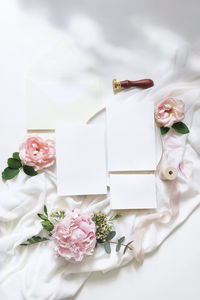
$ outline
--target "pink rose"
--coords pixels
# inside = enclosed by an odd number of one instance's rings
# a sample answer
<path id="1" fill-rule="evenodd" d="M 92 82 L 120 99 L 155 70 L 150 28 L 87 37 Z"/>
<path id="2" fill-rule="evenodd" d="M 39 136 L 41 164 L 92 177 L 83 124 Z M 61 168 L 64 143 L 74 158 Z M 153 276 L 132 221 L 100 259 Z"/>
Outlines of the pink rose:
<path id="1" fill-rule="evenodd" d="M 79 211 L 74 211 L 74 210 L 68 214 L 63 220 L 54 227 L 53 236 L 53 240 L 55 244 L 55 250 L 58 256 L 62 256 L 67 260 L 71 262 L 79 262 L 87 255 L 92 255 L 96 244 L 96 235 L 95 237 L 96 230 L 96 226 L 91 217 L 88 215 L 81 214 Z"/>
<path id="2" fill-rule="evenodd" d="M 173 124 L 179 122 L 183 120 L 184 116 L 184 104 L 182 100 L 177 99 L 170 97 L 169 97 L 160 101 L 155 107 L 155 112 L 154 112 L 156 123 L 161 127 L 167 127 L 171 128 Z"/>
<path id="3" fill-rule="evenodd" d="M 22 161 L 24 165 L 32 166 L 36 170 L 38 170 L 49 167 L 54 164 L 55 160 L 56 153 L 55 148 L 55 143 L 54 141 L 49 139 L 45 140 L 40 137 L 29 137 L 20 145 L 19 154 L 20 158 Z"/>

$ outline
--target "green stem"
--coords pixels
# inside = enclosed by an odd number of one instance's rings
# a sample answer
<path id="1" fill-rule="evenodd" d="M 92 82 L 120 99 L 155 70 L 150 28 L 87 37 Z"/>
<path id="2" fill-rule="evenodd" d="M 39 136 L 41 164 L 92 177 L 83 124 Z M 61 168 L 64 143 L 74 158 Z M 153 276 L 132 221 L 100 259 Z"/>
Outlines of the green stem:
<path id="1" fill-rule="evenodd" d="M 118 243 L 119 242 L 109 241 L 110 243 L 115 244 L 117 245 Z M 129 250 L 133 250 L 133 248 L 129 246 L 127 247 Z M 126 244 L 121 243 L 122 246 L 126 247 Z"/>

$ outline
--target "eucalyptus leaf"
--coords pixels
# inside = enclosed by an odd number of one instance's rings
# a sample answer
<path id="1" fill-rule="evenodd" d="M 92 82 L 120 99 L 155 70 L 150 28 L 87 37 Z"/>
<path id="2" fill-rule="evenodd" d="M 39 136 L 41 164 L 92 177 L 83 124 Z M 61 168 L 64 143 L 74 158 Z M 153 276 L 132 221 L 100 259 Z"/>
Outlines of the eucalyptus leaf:
<path id="1" fill-rule="evenodd" d="M 118 242 L 117 246 L 116 244 L 116 252 L 119 252 L 121 247 L 121 243 Z"/>
<path id="2" fill-rule="evenodd" d="M 118 240 L 119 243 L 121 243 L 125 240 L 125 236 L 124 236 L 119 239 Z"/>
<path id="3" fill-rule="evenodd" d="M 125 254 L 129 246 L 133 241 L 129 241 L 131 242 L 127 243 L 124 249 L 123 254 Z"/>
<path id="4" fill-rule="evenodd" d="M 13 158 L 9 158 L 7 162 L 8 166 L 13 169 L 18 169 L 22 166 L 21 161 L 20 161 L 17 159 Z"/>
<path id="5" fill-rule="evenodd" d="M 19 169 L 15 169 L 8 167 L 2 172 L 2 177 L 4 180 L 8 180 L 13 178 L 18 175 L 19 171 Z"/>
<path id="6" fill-rule="evenodd" d="M 173 129 L 179 133 L 184 134 L 190 133 L 189 132 L 189 130 L 187 126 L 182 122 L 176 122 L 178 123 L 174 123 L 172 127 L 175 128 Z"/>
<path id="7" fill-rule="evenodd" d="M 106 238 L 106 241 L 109 241 L 113 239 L 116 234 L 116 232 L 114 231 L 110 231 L 112 232 L 109 232 Z"/>
<path id="8" fill-rule="evenodd" d="M 107 254 L 110 254 L 111 253 L 111 249 L 110 244 L 107 240 L 105 243 L 104 241 L 104 247 Z"/>
<path id="9" fill-rule="evenodd" d="M 19 156 L 19 152 L 14 152 L 13 154 L 13 158 L 18 160 L 21 161 L 21 160 Z"/>
<path id="10" fill-rule="evenodd" d="M 24 172 L 28 175 L 30 176 L 34 176 L 38 174 L 34 169 L 34 168 L 30 166 L 24 165 L 23 168 Z"/>
<path id="11" fill-rule="evenodd" d="M 165 135 L 170 129 L 171 128 L 165 127 L 160 127 L 161 135 Z"/>
<path id="12" fill-rule="evenodd" d="M 121 247 L 121 245 L 125 239 L 125 236 L 121 237 L 119 240 L 118 238 L 118 242 L 116 246 L 116 252 L 120 252 L 119 251 Z"/>

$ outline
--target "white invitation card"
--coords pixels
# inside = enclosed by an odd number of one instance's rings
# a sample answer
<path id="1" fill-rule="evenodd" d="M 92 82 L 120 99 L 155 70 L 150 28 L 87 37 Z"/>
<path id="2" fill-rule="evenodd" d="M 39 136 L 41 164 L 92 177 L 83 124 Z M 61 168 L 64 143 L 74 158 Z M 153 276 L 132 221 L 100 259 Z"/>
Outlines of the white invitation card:
<path id="1" fill-rule="evenodd" d="M 79 195 L 102 194 L 107 194 L 107 183 L 105 145 L 105 130 L 103 126 L 99 125 L 68 125 L 70 126 L 58 127 L 56 131 L 57 171 L 57 187 L 59 195 Z"/>
<path id="2" fill-rule="evenodd" d="M 108 171 L 147 171 L 156 169 L 155 152 L 155 137 L 154 114 L 154 107 L 152 102 L 144 101 L 136 101 L 133 96 L 124 102 L 113 102 L 108 105 L 106 114 L 107 122 L 107 137 L 108 159 Z"/>
<path id="3" fill-rule="evenodd" d="M 140 173 L 142 174 L 110 174 L 110 182 L 111 204 L 111 209 L 150 209 L 156 208 L 156 197 L 155 178 L 155 174 L 146 174 Z"/>

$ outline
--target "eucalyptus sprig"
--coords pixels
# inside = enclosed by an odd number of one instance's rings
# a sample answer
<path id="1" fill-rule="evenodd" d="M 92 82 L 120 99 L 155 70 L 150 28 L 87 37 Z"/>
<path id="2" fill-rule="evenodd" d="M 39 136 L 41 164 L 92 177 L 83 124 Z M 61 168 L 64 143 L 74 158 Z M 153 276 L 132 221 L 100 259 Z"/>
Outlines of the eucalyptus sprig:
<path id="1" fill-rule="evenodd" d="M 102 243 L 107 254 L 111 254 L 111 244 L 116 244 L 116 248 L 115 249 L 118 253 L 123 245 L 124 249 L 123 253 L 125 254 L 128 249 L 132 250 L 132 247 L 128 246 L 134 241 L 130 241 L 129 243 L 125 244 L 123 243 L 125 239 L 125 236 L 123 236 L 116 241 L 113 241 L 114 236 L 115 238 L 116 233 L 117 232 L 113 230 L 112 221 L 117 220 L 122 217 L 122 213 L 118 213 L 114 215 L 109 218 L 108 217 L 105 213 L 100 212 L 95 214 L 94 215 L 92 220 L 95 222 L 97 229 L 96 231 L 97 245 Z"/>
<path id="2" fill-rule="evenodd" d="M 123 243 L 125 239 L 125 236 L 123 236 L 120 238 L 119 238 L 117 242 L 113 241 L 110 241 L 115 237 L 116 233 L 115 231 L 111 231 L 108 235 L 105 242 L 104 243 L 104 248 L 106 252 L 106 253 L 110 254 L 111 252 L 111 245 L 109 244 L 116 244 L 116 249 L 115 247 L 116 252 L 119 252 L 121 248 L 122 245 L 124 248 L 123 254 L 125 254 L 128 249 L 131 250 L 134 248 L 130 247 L 130 244 L 134 242 L 132 241 L 131 241 L 126 244 Z"/>
<path id="3" fill-rule="evenodd" d="M 9 180 L 17 176 L 21 169 L 23 169 L 23 170 L 26 174 L 30 176 L 34 176 L 38 174 L 34 169 L 34 168 L 30 166 L 24 165 L 23 164 L 19 156 L 19 152 L 14 152 L 11 158 L 8 158 L 7 163 L 8 167 L 6 167 L 2 173 L 2 179 L 5 180 Z"/>

